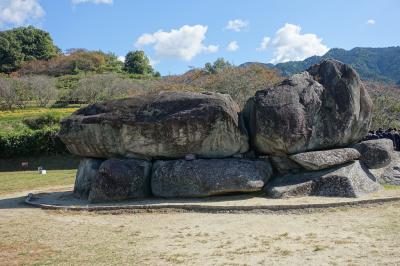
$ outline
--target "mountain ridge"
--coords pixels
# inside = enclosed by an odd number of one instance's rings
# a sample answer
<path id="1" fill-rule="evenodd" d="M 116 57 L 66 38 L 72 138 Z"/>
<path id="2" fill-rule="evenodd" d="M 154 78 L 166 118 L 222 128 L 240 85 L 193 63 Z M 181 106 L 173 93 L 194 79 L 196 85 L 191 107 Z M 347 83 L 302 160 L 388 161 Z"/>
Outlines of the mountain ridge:
<path id="1" fill-rule="evenodd" d="M 383 82 L 400 84 L 400 46 L 393 46 L 391 47 L 379 48 L 357 47 L 350 50 L 346 50 L 341 48 L 331 48 L 328 52 L 321 56 L 312 56 L 307 58 L 302 61 L 292 61 L 280 63 L 274 65 L 270 63 L 248 62 L 244 63 L 239 66 L 247 66 L 253 64 L 262 65 L 269 68 L 276 68 L 282 75 L 287 76 L 306 70 L 307 68 L 323 59 L 332 58 L 343 62 L 352 65 L 359 74 L 361 78 L 366 80 L 383 81 Z"/>

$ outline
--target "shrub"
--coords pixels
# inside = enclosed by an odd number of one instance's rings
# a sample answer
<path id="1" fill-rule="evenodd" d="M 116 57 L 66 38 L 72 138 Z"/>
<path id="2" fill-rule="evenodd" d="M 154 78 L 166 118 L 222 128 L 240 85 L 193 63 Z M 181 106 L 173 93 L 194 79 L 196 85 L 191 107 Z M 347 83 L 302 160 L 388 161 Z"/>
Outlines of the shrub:
<path id="1" fill-rule="evenodd" d="M 74 93 L 78 86 L 79 80 L 84 76 L 82 75 L 67 75 L 63 76 L 57 77 L 56 82 L 56 86 L 58 90 L 58 99 L 56 103 L 57 104 L 62 106 L 64 102 L 67 106 L 69 103 L 77 103 L 80 101 L 74 95 Z"/>
<path id="2" fill-rule="evenodd" d="M 373 106 L 372 121 L 370 129 L 375 130 L 381 128 L 385 129 L 392 128 L 400 128 L 400 121 L 399 123 L 400 115 L 400 103 L 396 100 L 392 98 L 385 96 L 380 96 L 378 97 L 374 97 L 373 100 L 374 105 Z"/>
<path id="3" fill-rule="evenodd" d="M 51 113 L 47 113 L 38 117 L 30 118 L 24 118 L 23 123 L 27 125 L 30 129 L 35 130 L 43 129 L 46 127 L 53 127 L 59 124 L 59 123 L 61 119 L 61 115 L 59 114 Z"/>
<path id="4" fill-rule="evenodd" d="M 65 146 L 57 136 L 58 129 L 54 128 L 47 128 L 47 129 L 35 131 L 28 131 L 21 134 L 12 135 L 0 136 L 0 158 L 6 158 L 35 155 L 39 154 L 43 155 L 57 154 L 66 153 L 67 151 Z"/>

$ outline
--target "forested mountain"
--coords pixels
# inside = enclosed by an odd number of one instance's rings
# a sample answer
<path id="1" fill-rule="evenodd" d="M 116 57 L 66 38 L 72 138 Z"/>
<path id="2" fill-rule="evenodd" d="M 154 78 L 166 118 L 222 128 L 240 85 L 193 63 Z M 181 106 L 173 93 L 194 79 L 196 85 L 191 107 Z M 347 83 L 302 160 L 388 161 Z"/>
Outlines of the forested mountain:
<path id="1" fill-rule="evenodd" d="M 363 48 L 357 47 L 350 50 L 336 48 L 330 49 L 324 56 L 313 56 L 301 61 L 291 61 L 274 65 L 270 64 L 263 64 L 268 67 L 272 67 L 277 69 L 284 75 L 289 75 L 303 71 L 312 65 L 320 61 L 321 59 L 330 58 L 336 59 L 345 63 L 352 65 L 360 75 L 362 79 L 369 80 L 382 81 L 400 84 L 400 46 L 395 47 L 381 48 Z M 255 63 L 249 62 L 241 65 L 256 64 L 261 64 L 263 63 Z"/>

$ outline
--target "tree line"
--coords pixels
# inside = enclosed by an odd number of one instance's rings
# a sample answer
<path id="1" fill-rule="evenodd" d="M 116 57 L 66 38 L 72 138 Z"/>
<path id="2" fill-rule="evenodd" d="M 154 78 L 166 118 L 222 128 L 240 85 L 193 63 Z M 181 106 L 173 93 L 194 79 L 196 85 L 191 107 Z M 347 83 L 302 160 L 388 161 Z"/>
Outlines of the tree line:
<path id="1" fill-rule="evenodd" d="M 30 26 L 26 27 L 21 27 L 9 30 L 0 31 L 0 73 L 19 75 L 38 74 L 53 76 L 58 76 L 91 71 L 99 73 L 110 72 L 124 72 L 132 74 L 159 76 L 159 73 L 153 69 L 148 58 L 143 51 L 131 51 L 126 54 L 124 62 L 119 61 L 117 56 L 112 53 L 105 53 L 101 51 L 88 51 L 85 49 L 70 49 L 63 53 L 54 43 L 49 33 L 40 29 Z"/>

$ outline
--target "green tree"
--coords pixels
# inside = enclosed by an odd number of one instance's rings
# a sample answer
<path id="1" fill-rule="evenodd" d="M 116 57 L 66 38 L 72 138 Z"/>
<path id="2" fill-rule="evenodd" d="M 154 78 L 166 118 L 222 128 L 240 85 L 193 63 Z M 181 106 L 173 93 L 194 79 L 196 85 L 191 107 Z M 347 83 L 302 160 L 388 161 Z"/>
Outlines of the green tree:
<path id="1" fill-rule="evenodd" d="M 154 71 L 152 67 L 148 58 L 143 51 L 131 51 L 129 52 L 128 52 L 125 58 L 124 69 L 126 72 L 136 74 L 153 75 Z"/>
<path id="2" fill-rule="evenodd" d="M 0 32 L 0 72 L 7 73 L 9 73 L 16 69 L 22 62 L 24 57 L 22 53 L 21 52 L 20 44 L 17 42 L 15 38 L 11 38 L 5 34 L 4 34 Z"/>
<path id="3" fill-rule="evenodd" d="M 47 60 L 61 53 L 60 52 L 59 48 L 55 46 L 51 37 L 48 32 L 30 26 L 28 27 L 21 27 L 10 30 L 2 31 L 0 33 L 0 72 L 8 73 L 14 71 L 19 68 L 23 61 L 40 60 Z"/>
<path id="4" fill-rule="evenodd" d="M 121 73 L 124 67 L 124 63 L 117 59 L 119 58 L 113 53 L 106 53 L 104 54 L 105 58 L 105 64 L 103 68 L 103 71 L 106 72 L 114 72 Z"/>
<path id="5" fill-rule="evenodd" d="M 215 74 L 227 67 L 232 67 L 232 65 L 229 61 L 225 61 L 225 59 L 223 58 L 219 58 L 213 63 L 206 63 L 204 69 L 207 73 L 211 74 Z"/>

